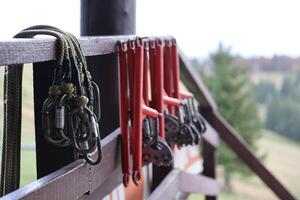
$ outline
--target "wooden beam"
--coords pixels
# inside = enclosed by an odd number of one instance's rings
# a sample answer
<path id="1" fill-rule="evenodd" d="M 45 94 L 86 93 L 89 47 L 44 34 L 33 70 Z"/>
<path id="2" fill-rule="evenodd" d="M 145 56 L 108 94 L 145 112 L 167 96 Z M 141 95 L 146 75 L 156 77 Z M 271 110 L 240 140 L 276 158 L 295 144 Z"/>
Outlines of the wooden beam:
<path id="1" fill-rule="evenodd" d="M 55 59 L 56 55 L 56 46 L 57 44 L 55 38 L 46 38 L 44 39 L 38 38 L 36 39 L 13 39 L 5 41 L 0 41 L 0 65 L 7 65 L 28 63 L 49 61 Z M 91 56 L 108 54 L 116 52 L 116 42 L 120 40 L 126 40 L 135 36 L 103 36 L 101 37 L 83 37 L 79 38 L 80 43 L 85 56 Z"/>
<path id="2" fill-rule="evenodd" d="M 17 199 L 32 200 L 40 200 L 38 199 L 49 200 L 74 199 L 83 198 L 83 194 L 88 194 L 101 186 L 101 190 L 97 194 L 102 197 L 106 195 L 114 188 L 118 186 L 121 182 L 122 177 L 121 174 L 120 159 L 115 157 L 114 155 L 120 155 L 119 148 L 119 136 L 120 134 L 119 129 L 112 133 L 102 141 L 103 149 L 103 161 L 97 166 L 92 166 L 87 164 L 82 160 L 78 160 L 66 166 L 59 170 L 33 182 L 28 185 L 9 194 L 0 199 L 3 200 Z"/>
<path id="3" fill-rule="evenodd" d="M 274 176 L 270 171 L 266 169 L 264 165 L 261 162 L 255 155 L 248 145 L 238 134 L 226 121 L 217 111 L 212 111 L 211 116 L 207 119 L 214 127 L 224 141 L 238 156 L 263 182 L 282 200 L 293 200 L 295 199 L 292 195 Z"/>
<path id="4" fill-rule="evenodd" d="M 211 178 L 216 179 L 216 166 L 217 168 L 216 161 L 216 149 L 210 144 L 206 141 L 203 141 L 203 147 L 202 145 L 203 153 L 203 175 L 204 175 Z M 214 200 L 218 198 L 214 195 L 209 195 L 209 194 L 205 196 L 206 200 Z"/>
<path id="5" fill-rule="evenodd" d="M 135 34 L 136 8 L 135 0 L 89 0 L 81 0 L 80 9 L 81 10 L 80 17 L 80 34 L 83 36 L 95 36 L 122 35 Z M 102 136 L 105 137 L 118 127 L 119 127 L 119 120 L 118 97 L 119 99 L 118 90 L 118 58 L 116 54 L 109 54 L 111 55 L 87 57 L 87 61 L 91 73 L 93 77 L 93 81 L 97 83 L 99 86 L 101 97 L 101 119 L 100 124 L 104 124 L 99 127 Z M 109 43 L 106 50 L 112 51 L 116 52 L 116 39 L 113 43 Z M 98 47 L 103 45 L 99 44 L 93 42 L 89 49 L 93 51 L 96 45 Z M 86 47 L 82 44 L 82 48 Z"/>
<path id="6" fill-rule="evenodd" d="M 216 179 L 211 178 L 201 175 L 197 175 L 188 173 L 181 171 L 179 176 L 180 190 L 181 192 L 190 193 L 197 193 L 206 195 L 211 196 L 216 196 L 220 193 L 220 189 L 219 185 L 216 180 Z"/>
<path id="7" fill-rule="evenodd" d="M 119 185 L 122 184 L 122 179 L 123 175 L 120 167 L 110 174 L 110 177 L 105 180 L 97 189 L 92 192 L 83 195 L 79 200 L 98 200 L 103 198 L 112 191 Z"/>
<path id="8" fill-rule="evenodd" d="M 184 84 L 190 92 L 191 91 L 194 95 L 194 96 L 200 104 L 202 106 L 210 107 L 215 110 L 217 109 L 217 106 L 214 100 L 209 91 L 201 79 L 200 76 L 199 72 L 196 71 L 184 54 L 180 51 L 180 63 L 181 79 Z"/>
<path id="9" fill-rule="evenodd" d="M 178 191 L 180 191 L 179 185 L 180 185 L 179 181 L 179 177 L 180 171 L 178 170 L 172 170 L 163 180 L 160 184 L 151 194 L 148 198 L 148 200 L 153 200 L 164 199 L 166 200 L 173 199 Z"/>
<path id="10" fill-rule="evenodd" d="M 7 65 L 20 64 L 27 63 L 42 62 L 46 61 L 55 60 L 56 56 L 56 47 L 57 43 L 55 38 L 46 38 L 24 39 L 19 38 L 17 39 L 12 39 L 4 41 L 0 41 L 0 66 Z M 89 56 L 104 55 L 109 54 L 116 53 L 116 43 L 119 41 L 126 41 L 129 39 L 133 39 L 137 36 L 133 35 L 116 35 L 114 36 L 96 36 L 82 37 L 78 38 L 83 52 L 85 56 Z M 171 38 L 171 36 L 163 36 L 162 38 Z M 150 39 L 155 37 L 149 37 Z"/>
<path id="11" fill-rule="evenodd" d="M 149 197 L 148 200 L 164 199 L 174 199 L 175 196 L 179 193 L 187 194 L 188 193 L 196 193 L 208 195 L 218 195 L 220 191 L 219 185 L 216 180 L 211 178 L 200 175 L 191 174 L 175 169 L 173 169 L 158 186 L 152 193 Z M 182 198 L 186 197 L 188 195 L 183 195 Z"/>
<path id="12" fill-rule="evenodd" d="M 215 129 L 205 120 L 206 122 L 206 126 L 207 130 L 206 131 L 202 136 L 202 137 L 205 141 L 206 142 L 210 144 L 213 148 L 217 149 L 219 146 L 220 141 L 219 140 L 219 136 Z"/>

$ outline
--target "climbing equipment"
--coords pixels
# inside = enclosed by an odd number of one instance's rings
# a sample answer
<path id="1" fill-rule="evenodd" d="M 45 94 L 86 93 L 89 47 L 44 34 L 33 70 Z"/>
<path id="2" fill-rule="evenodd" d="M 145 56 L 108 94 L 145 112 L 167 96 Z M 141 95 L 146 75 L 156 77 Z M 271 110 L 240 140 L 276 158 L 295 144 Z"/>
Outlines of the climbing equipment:
<path id="1" fill-rule="evenodd" d="M 76 151 L 80 155 L 90 164 L 97 164 L 101 161 L 102 155 L 100 136 L 98 125 L 100 117 L 100 100 L 99 89 L 96 83 L 91 80 L 91 76 L 87 68 L 87 64 L 82 52 L 78 41 L 72 34 L 64 32 L 54 27 L 43 25 L 28 27 L 16 35 L 15 38 L 32 38 L 38 35 L 46 35 L 55 37 L 58 41 L 57 56 L 53 82 L 52 86 L 49 89 L 49 97 L 45 100 L 42 110 L 42 122 L 45 139 L 50 143 L 59 147 L 63 147 L 73 145 Z M 22 108 L 21 99 L 22 89 L 21 91 L 23 65 L 5 66 L 4 109 L 4 120 L 3 143 L 1 174 L 1 195 L 5 195 L 19 187 L 20 167 L 20 148 L 21 126 L 21 112 Z M 95 151 L 98 154 L 95 160 L 91 156 Z"/>
<path id="2" fill-rule="evenodd" d="M 128 185 L 131 173 L 133 182 L 138 186 L 141 175 L 142 164 L 146 165 L 152 163 L 158 166 L 168 166 L 172 164 L 173 158 L 172 148 L 175 144 L 178 148 L 188 145 L 199 144 L 200 140 L 200 136 L 205 130 L 204 120 L 196 109 L 197 103 L 194 99 L 191 93 L 184 92 L 179 90 L 179 63 L 175 39 L 147 38 L 143 39 L 138 37 L 125 42 L 119 41 L 117 45 L 119 64 L 119 90 L 120 126 L 122 141 L 122 160 L 123 182 L 124 186 Z M 130 153 L 132 153 L 132 173 L 130 170 Z"/>

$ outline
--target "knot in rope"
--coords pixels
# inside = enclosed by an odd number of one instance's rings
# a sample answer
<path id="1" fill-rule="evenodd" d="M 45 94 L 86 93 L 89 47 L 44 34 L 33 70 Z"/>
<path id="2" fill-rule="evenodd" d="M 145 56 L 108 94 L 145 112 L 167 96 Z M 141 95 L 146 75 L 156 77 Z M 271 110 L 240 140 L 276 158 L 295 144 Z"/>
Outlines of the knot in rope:
<path id="1" fill-rule="evenodd" d="M 92 78 L 90 71 L 85 72 L 87 73 L 87 77 L 90 81 Z"/>
<path id="2" fill-rule="evenodd" d="M 49 89 L 49 96 L 51 96 L 55 97 L 55 98 L 60 96 L 62 92 L 60 86 L 54 85 L 52 85 Z"/>
<path id="3" fill-rule="evenodd" d="M 82 63 L 81 62 L 78 64 L 78 68 L 80 75 L 80 81 L 83 82 L 84 80 L 84 76 Z"/>
<path id="4" fill-rule="evenodd" d="M 75 93 L 75 87 L 73 83 L 66 83 L 62 85 L 61 88 L 62 92 L 66 94 L 68 94 L 69 97 L 73 96 Z"/>
<path id="5" fill-rule="evenodd" d="M 75 97 L 74 99 L 74 103 L 82 112 L 85 105 L 86 106 L 89 100 L 88 99 L 86 96 L 79 96 L 79 95 Z"/>

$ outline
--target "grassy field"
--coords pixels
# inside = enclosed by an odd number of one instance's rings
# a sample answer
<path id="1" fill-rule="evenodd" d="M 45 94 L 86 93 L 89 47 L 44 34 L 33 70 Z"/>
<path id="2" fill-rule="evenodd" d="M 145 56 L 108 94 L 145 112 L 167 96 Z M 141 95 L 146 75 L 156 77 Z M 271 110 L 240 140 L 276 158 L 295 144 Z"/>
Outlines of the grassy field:
<path id="1" fill-rule="evenodd" d="M 264 131 L 263 136 L 259 142 L 260 151 L 259 154 L 263 153 L 268 154 L 264 162 L 267 167 L 296 197 L 296 198 L 300 199 L 300 186 L 299 182 L 300 178 L 300 142 L 296 142 L 283 137 L 269 131 Z M 255 176 L 249 178 L 245 178 L 235 174 L 233 181 L 233 188 L 234 192 L 232 194 L 222 193 L 219 198 L 221 200 L 267 200 L 278 199 L 264 184 L 260 179 Z M 219 180 L 221 185 L 223 184 L 222 175 L 222 169 L 220 167 L 218 171 Z M 199 195 L 191 195 L 190 200 L 203 199 L 203 197 Z"/>

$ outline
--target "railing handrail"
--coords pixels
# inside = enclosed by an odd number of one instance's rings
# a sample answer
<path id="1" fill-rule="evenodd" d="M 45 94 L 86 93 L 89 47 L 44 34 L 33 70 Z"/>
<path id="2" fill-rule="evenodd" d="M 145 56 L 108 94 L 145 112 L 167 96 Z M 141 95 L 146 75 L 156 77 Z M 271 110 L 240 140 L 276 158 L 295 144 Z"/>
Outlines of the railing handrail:
<path id="1" fill-rule="evenodd" d="M 205 118 L 212 126 L 216 130 L 220 137 L 237 155 L 276 195 L 281 199 L 285 200 L 289 199 L 290 200 L 296 199 L 293 196 L 281 183 L 263 164 L 256 156 L 253 152 L 249 146 L 239 135 L 229 123 L 218 113 L 217 108 L 209 92 L 204 85 L 199 77 L 195 73 L 192 67 L 186 60 L 182 60 L 181 67 L 184 76 L 188 77 L 183 80 L 189 90 L 194 91 L 202 91 L 201 95 L 195 96 L 198 101 L 205 99 L 201 106 L 205 112 L 203 112 Z"/>
<path id="2" fill-rule="evenodd" d="M 25 199 L 40 199 L 42 190 L 48 190 L 47 187 L 51 187 L 57 189 L 57 193 L 61 192 L 60 199 L 79 198 L 87 192 L 97 191 L 100 185 L 104 187 L 107 186 L 113 188 L 121 183 L 120 176 L 116 176 L 113 184 L 102 184 L 113 174 L 120 173 L 120 161 L 117 142 L 118 131 L 104 139 L 104 157 L 102 163 L 97 166 L 91 166 L 83 165 L 79 160 L 71 164 L 16 191 L 5 196 L 4 199 L 19 197 Z M 187 86 L 188 89 L 195 93 L 196 99 L 200 102 L 201 106 L 211 110 L 212 118 L 207 119 L 212 126 L 217 129 L 218 133 L 221 137 L 237 154 L 274 192 L 279 197 L 283 199 L 295 199 L 286 189 L 263 165 L 255 156 L 244 141 L 240 139 L 232 127 L 222 118 L 218 114 L 216 104 L 206 87 L 187 61 L 183 55 L 181 55 L 181 71 L 183 83 Z M 0 65 L 9 65 L 47 61 L 55 59 L 55 53 L 56 43 L 55 39 L 47 38 L 49 39 L 13 39 L 8 41 L 0 42 Z M 103 55 L 116 52 L 116 42 L 120 40 L 127 40 L 136 36 L 107 36 L 103 37 L 84 37 L 79 39 L 85 56 Z M 70 182 L 78 182 L 78 178 L 82 177 L 82 184 L 77 184 L 73 191 L 62 191 L 60 186 L 68 175 Z M 214 130 L 203 138 L 213 146 L 218 147 L 218 137 Z M 45 194 L 44 199 L 53 199 L 53 195 Z M 99 190 L 101 195 L 107 194 L 107 190 Z M 91 177 L 91 171 L 96 172 Z M 237 143 L 239 148 L 234 147 Z M 61 172 L 69 173 L 66 175 Z"/>

